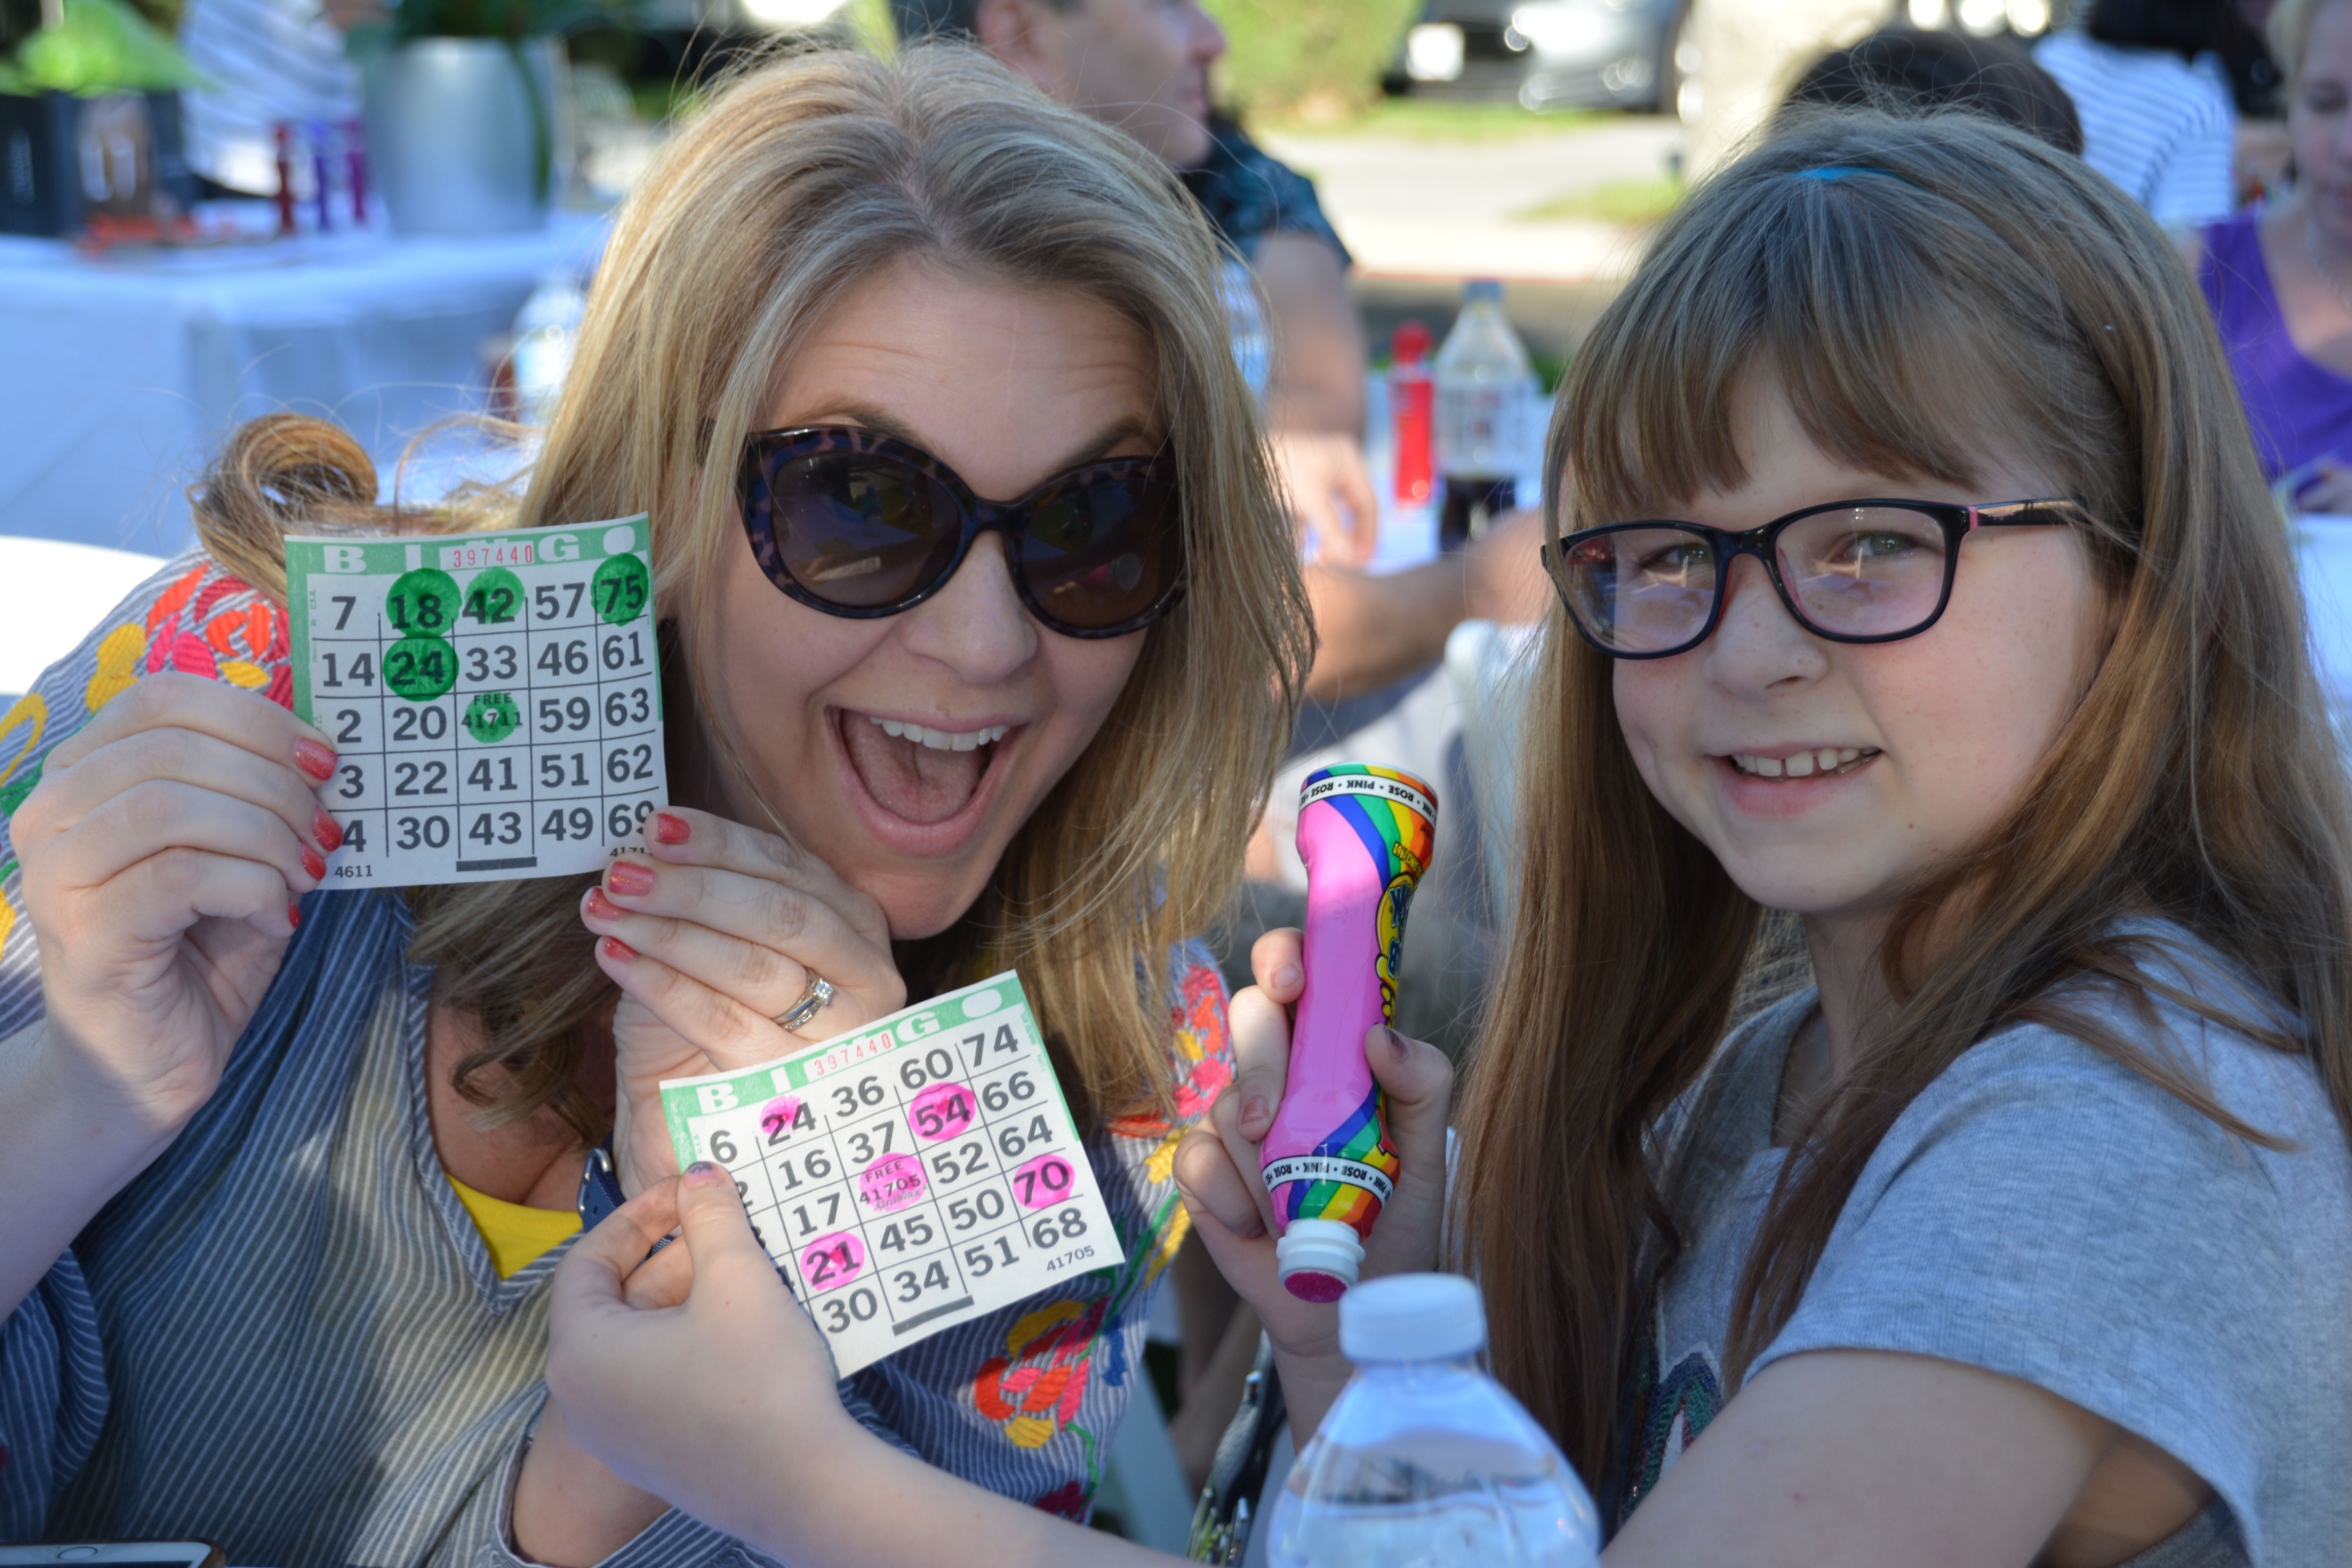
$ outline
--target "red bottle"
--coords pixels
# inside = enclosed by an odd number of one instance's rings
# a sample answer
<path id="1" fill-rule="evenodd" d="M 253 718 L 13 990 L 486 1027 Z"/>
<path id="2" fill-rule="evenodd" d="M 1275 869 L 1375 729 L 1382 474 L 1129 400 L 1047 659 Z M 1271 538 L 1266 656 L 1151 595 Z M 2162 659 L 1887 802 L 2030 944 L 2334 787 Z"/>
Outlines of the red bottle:
<path id="1" fill-rule="evenodd" d="M 1401 503 L 1418 504 L 1429 502 L 1433 493 L 1433 384 L 1429 357 L 1433 338 L 1425 323 L 1409 319 L 1397 328 L 1391 337 L 1392 363 L 1388 374 L 1395 458 L 1394 498 Z"/>

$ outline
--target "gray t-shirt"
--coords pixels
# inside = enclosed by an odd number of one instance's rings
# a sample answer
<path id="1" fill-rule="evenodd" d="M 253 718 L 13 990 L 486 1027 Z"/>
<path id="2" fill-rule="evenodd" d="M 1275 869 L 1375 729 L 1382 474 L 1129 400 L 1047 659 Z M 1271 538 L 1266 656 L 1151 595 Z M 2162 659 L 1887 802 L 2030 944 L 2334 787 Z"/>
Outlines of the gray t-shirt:
<path id="1" fill-rule="evenodd" d="M 2198 1568 L 2352 1563 L 2352 1154 L 2313 1067 L 2158 999 L 2162 1036 L 2152 1036 L 2124 1002 L 2108 1001 L 2110 1026 L 2197 1071 L 2220 1104 L 2255 1128 L 2297 1141 L 2284 1153 L 2232 1139 L 2209 1119 L 2077 1040 L 2039 1025 L 2003 1029 L 1970 1048 L 1907 1108 L 1864 1167 L 1792 1317 L 1754 1366 L 1813 1349 L 1866 1349 L 1930 1355 L 2022 1378 L 2144 1437 L 2211 1484 L 2219 1500 L 2179 1533 L 2134 1558 L 2125 1568 Z M 1771 1147 L 1771 1123 L 1786 1052 L 1816 999 L 1811 991 L 1762 1012 L 1736 1031 L 1664 1131 L 1666 1189 L 1685 1247 L 1663 1284 L 1640 1368 L 1623 1511 L 1628 1513 L 1717 1411 L 1732 1294 L 1786 1150 Z M 2146 928 L 2171 944 L 2179 965 L 2152 973 L 2241 1016 L 2247 993 L 2225 963 L 2176 928 Z"/>

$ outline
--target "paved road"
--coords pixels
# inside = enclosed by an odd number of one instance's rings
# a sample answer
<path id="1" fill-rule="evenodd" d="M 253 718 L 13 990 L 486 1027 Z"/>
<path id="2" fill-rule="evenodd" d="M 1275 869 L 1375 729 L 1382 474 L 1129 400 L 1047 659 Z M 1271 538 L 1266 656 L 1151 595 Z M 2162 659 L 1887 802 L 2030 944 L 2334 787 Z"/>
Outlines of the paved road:
<path id="1" fill-rule="evenodd" d="M 1571 129 L 1514 140 L 1454 143 L 1369 136 L 1276 134 L 1264 138 L 1270 151 L 1316 178 L 1324 204 L 1358 260 L 1360 274 L 1369 281 L 1491 276 L 1568 285 L 1623 277 L 1639 237 L 1613 225 L 1584 221 L 1515 219 L 1513 214 L 1551 198 L 1609 183 L 1655 179 L 1682 143 L 1683 127 L 1670 117 L 1629 115 L 1580 122 Z"/>

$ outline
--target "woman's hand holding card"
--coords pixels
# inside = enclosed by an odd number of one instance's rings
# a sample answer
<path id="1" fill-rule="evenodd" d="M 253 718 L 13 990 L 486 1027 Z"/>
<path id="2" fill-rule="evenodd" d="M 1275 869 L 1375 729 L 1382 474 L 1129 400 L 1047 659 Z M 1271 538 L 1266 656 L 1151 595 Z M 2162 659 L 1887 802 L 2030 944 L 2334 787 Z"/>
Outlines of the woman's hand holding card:
<path id="1" fill-rule="evenodd" d="M 647 858 L 618 856 L 583 902 L 583 922 L 598 936 L 597 963 L 624 992 L 614 1020 L 622 1108 L 614 1133 L 624 1190 L 639 1193 L 678 1169 L 661 1112 L 660 1081 L 755 1065 L 888 1015 L 904 1006 L 907 994 L 892 956 L 887 922 L 874 901 L 847 886 L 822 861 L 770 834 L 689 808 L 671 806 L 646 824 Z M 832 987 L 831 1000 L 792 1032 L 776 1021 L 806 997 L 818 976 Z"/>

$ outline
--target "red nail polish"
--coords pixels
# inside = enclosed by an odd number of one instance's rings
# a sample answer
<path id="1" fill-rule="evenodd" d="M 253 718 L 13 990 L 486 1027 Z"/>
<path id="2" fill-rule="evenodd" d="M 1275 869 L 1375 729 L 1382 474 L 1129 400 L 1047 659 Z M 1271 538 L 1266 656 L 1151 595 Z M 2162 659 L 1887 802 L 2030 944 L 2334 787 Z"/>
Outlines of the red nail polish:
<path id="1" fill-rule="evenodd" d="M 336 761 L 336 753 L 332 749 L 316 741 L 305 737 L 297 740 L 294 748 L 294 760 L 300 770 L 316 781 L 323 783 L 332 777 Z"/>
<path id="2" fill-rule="evenodd" d="M 648 868 L 625 858 L 613 861 L 608 867 L 604 883 L 613 893 L 624 896 L 639 896 L 650 892 L 655 883 L 655 875 Z"/>
<path id="3" fill-rule="evenodd" d="M 322 809 L 315 809 L 312 827 L 313 837 L 324 852 L 331 854 L 342 844 L 344 835 L 341 826 Z"/>
<path id="4" fill-rule="evenodd" d="M 314 880 L 323 879 L 326 869 L 325 860 L 315 848 L 306 846 L 301 848 L 300 858 L 303 868 Z"/>
<path id="5" fill-rule="evenodd" d="M 620 907 L 612 903 L 601 888 L 593 888 L 588 894 L 586 903 L 588 915 L 600 920 L 616 919 L 625 913 Z"/>
<path id="6" fill-rule="evenodd" d="M 668 844 L 679 844 L 687 841 L 690 834 L 690 826 L 686 820 L 664 812 L 656 812 L 655 818 L 656 837 L 658 842 Z"/>
<path id="7" fill-rule="evenodd" d="M 625 963 L 634 960 L 638 956 L 635 951 L 616 939 L 607 937 L 599 944 L 605 956 L 618 962 Z"/>
<path id="8" fill-rule="evenodd" d="M 289 925 L 299 927 L 301 917 L 299 904 L 293 901 L 289 901 Z"/>

